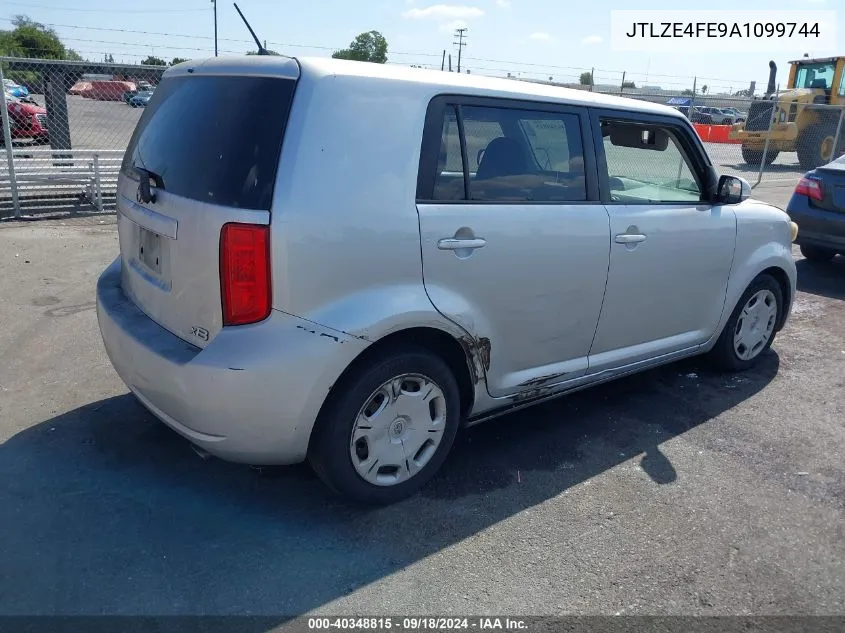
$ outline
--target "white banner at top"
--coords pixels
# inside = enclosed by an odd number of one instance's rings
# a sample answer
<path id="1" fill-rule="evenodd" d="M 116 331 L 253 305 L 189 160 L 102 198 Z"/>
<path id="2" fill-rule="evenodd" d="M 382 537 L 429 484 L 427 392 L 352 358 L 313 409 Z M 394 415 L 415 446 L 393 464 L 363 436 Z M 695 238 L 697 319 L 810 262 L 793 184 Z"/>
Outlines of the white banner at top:
<path id="1" fill-rule="evenodd" d="M 830 54 L 836 54 L 836 10 L 760 10 L 611 10 L 611 50 L 616 51 L 671 52 L 751 52 L 810 53 L 815 56 L 824 51 Z"/>

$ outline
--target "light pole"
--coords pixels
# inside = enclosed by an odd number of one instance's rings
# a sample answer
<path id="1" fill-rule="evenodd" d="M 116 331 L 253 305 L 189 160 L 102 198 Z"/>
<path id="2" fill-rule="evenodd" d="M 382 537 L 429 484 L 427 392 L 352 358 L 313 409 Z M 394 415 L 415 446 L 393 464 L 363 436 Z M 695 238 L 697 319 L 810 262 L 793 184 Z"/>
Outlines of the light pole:
<path id="1" fill-rule="evenodd" d="M 218 55 L 217 29 L 217 13 L 216 0 L 211 0 L 213 5 L 214 23 L 214 54 L 216 58 Z"/>

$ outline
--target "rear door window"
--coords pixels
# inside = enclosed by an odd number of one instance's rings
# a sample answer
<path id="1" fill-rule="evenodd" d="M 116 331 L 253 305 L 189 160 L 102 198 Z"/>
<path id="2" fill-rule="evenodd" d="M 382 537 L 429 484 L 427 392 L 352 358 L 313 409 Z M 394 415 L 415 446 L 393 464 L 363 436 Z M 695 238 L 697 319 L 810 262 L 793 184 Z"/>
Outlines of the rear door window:
<path id="1" fill-rule="evenodd" d="M 583 146 L 579 115 L 574 113 L 515 108 L 466 105 L 458 109 L 449 105 L 443 116 L 438 160 L 434 180 L 433 200 L 456 201 L 467 200 L 463 181 L 466 177 L 470 201 L 521 204 L 533 202 L 579 202 L 587 200 Z M 468 173 L 464 175 L 459 116 L 462 123 Z"/>
<path id="2" fill-rule="evenodd" d="M 293 97 L 295 81 L 281 78 L 214 76 L 189 76 L 165 79 L 157 88 L 137 126 L 124 156 L 122 173 L 138 178 L 137 168 L 146 169 L 159 179 L 165 190 L 172 194 L 212 204 L 269 211 L 285 127 Z"/>

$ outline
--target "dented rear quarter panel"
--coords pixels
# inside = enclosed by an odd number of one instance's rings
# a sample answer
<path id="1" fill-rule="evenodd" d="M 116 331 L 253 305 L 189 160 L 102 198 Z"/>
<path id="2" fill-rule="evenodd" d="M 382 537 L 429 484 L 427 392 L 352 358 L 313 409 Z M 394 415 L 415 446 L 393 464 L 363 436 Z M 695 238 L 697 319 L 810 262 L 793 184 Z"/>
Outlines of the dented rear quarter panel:
<path id="1" fill-rule="evenodd" d="M 305 64 L 297 87 L 281 157 L 271 219 L 272 241 L 273 300 L 274 308 L 371 343 L 394 333 L 414 327 L 426 327 L 445 332 L 463 345 L 475 384 L 483 382 L 485 363 L 489 365 L 489 346 L 436 310 L 424 288 L 416 198 L 416 183 L 427 102 L 438 92 L 438 85 L 356 76 L 335 75 Z"/>

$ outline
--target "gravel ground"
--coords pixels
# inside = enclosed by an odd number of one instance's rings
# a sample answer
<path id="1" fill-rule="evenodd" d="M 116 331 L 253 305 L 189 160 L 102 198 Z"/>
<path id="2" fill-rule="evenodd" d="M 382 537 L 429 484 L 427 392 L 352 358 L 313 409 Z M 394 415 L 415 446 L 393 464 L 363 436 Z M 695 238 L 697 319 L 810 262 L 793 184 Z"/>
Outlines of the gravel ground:
<path id="1" fill-rule="evenodd" d="M 303 613 L 480 614 L 845 614 L 845 395 L 845 257 L 824 268 L 798 261 L 800 290 L 791 320 L 757 370 L 736 376 L 714 374 L 695 359 L 594 388 L 472 429 L 461 436 L 442 474 L 418 496 L 392 507 L 366 511 L 348 507 L 331 497 L 305 466 L 256 471 L 216 460 L 201 461 L 178 436 L 157 422 L 130 397 L 109 364 L 99 338 L 93 301 L 95 278 L 118 251 L 114 224 L 86 219 L 0 224 L 0 358 L 0 539 L 0 614 L 299 614 Z M 762 192 L 783 205 L 783 190 Z"/>

